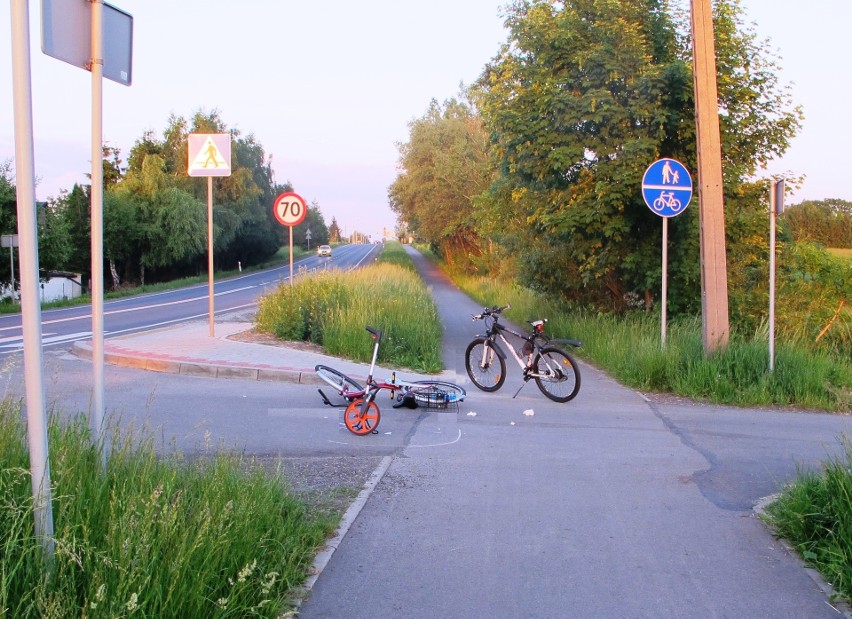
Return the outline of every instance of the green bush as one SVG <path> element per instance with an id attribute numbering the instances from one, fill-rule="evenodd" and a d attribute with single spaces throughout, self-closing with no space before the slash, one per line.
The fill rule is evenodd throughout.
<path id="1" fill-rule="evenodd" d="M 779 338 L 807 343 L 815 348 L 828 349 L 852 356 L 852 313 L 847 305 L 852 301 L 852 261 L 830 253 L 820 246 L 809 243 L 796 243 L 787 247 L 779 260 L 778 290 L 776 305 L 777 326 Z M 817 337 L 830 322 L 831 326 L 817 342 Z M 846 305 L 846 311 L 837 312 L 842 302 Z"/>

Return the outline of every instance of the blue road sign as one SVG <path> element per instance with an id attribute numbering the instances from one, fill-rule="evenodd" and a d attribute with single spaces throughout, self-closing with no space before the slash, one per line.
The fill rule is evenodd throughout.
<path id="1" fill-rule="evenodd" d="M 662 217 L 673 217 L 684 211 L 691 200 L 693 189 L 690 175 L 685 166 L 675 159 L 663 158 L 652 163 L 647 169 L 643 177 L 642 186 L 642 193 L 644 201 L 651 210 Z"/>

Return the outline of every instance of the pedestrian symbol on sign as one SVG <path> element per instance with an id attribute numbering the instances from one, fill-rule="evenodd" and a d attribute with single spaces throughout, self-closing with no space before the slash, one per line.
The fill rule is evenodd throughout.
<path id="1" fill-rule="evenodd" d="M 230 157 L 230 134 L 189 134 L 188 139 L 188 157 L 189 161 L 188 172 L 189 176 L 229 176 L 231 172 Z"/>
<path id="2" fill-rule="evenodd" d="M 642 185 L 642 192 L 645 203 L 654 212 L 663 217 L 672 217 L 677 215 L 685 209 L 692 197 L 692 184 L 690 174 L 681 163 L 673 159 L 665 159 L 657 160 L 649 166 L 644 175 Z"/>

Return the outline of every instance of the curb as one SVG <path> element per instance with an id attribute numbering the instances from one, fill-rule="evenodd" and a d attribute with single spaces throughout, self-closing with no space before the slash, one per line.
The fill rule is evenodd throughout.
<path id="1" fill-rule="evenodd" d="M 779 498 L 781 494 L 774 494 L 762 498 L 755 504 L 753 511 L 756 516 L 770 532 L 785 551 L 798 562 L 801 568 L 811 579 L 827 598 L 826 603 L 845 619 L 852 619 L 852 606 L 842 599 L 831 583 L 827 582 L 820 572 L 806 563 L 799 552 L 785 539 L 778 536 L 766 514 L 767 508 Z"/>
<path id="2" fill-rule="evenodd" d="M 368 500 L 394 460 L 394 456 L 385 456 L 365 483 L 361 491 L 342 517 L 335 534 L 315 556 L 309 577 L 302 586 L 301 595 L 294 603 L 297 612 L 309 595 L 314 585 L 329 562 Z M 287 614 L 283 614 L 279 619 L 290 616 Z"/>
<path id="3" fill-rule="evenodd" d="M 306 370 L 246 366 L 242 367 L 231 364 L 207 363 L 190 359 L 182 360 L 178 359 L 172 360 L 151 358 L 146 356 L 113 352 L 104 350 L 104 362 L 112 365 L 187 376 L 223 378 L 233 378 L 275 382 L 286 382 L 300 384 L 324 384 L 315 374 L 313 370 Z M 75 342 L 71 352 L 81 358 L 91 360 L 93 353 L 90 342 Z"/>

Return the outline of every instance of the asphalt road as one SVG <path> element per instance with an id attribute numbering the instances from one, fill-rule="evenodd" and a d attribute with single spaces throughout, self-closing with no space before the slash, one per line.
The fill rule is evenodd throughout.
<path id="1" fill-rule="evenodd" d="M 128 334 L 188 321 L 209 318 L 210 289 L 206 283 L 191 287 L 104 301 L 104 337 Z M 214 281 L 214 314 L 221 315 L 253 308 L 259 296 L 290 280 L 290 263 L 279 267 Z M 42 310 L 42 344 L 44 350 L 61 350 L 76 341 L 92 339 L 91 305 Z M 350 270 L 376 259 L 381 248 L 377 245 L 355 244 L 336 247 L 331 258 L 312 255 L 293 262 L 293 278 L 328 269 Z M 0 315 L 0 357 L 19 353 L 23 347 L 21 314 Z"/>

